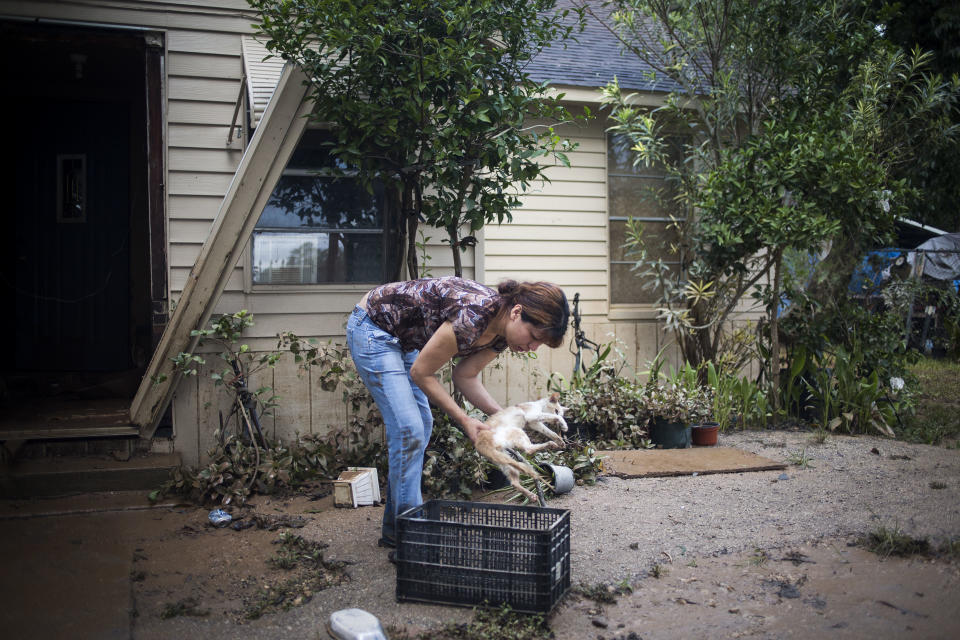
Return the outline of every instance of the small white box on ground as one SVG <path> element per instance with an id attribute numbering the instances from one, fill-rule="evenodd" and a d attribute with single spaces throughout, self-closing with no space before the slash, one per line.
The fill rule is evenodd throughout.
<path id="1" fill-rule="evenodd" d="M 334 483 L 334 506 L 345 506 L 354 507 L 377 504 L 380 500 L 380 494 L 376 468 L 350 467 L 342 473 Z"/>
<path id="2" fill-rule="evenodd" d="M 378 476 L 378 470 L 374 467 L 348 467 L 348 471 L 358 471 L 367 472 L 371 475 L 369 481 L 373 499 L 372 504 L 378 504 L 381 500 Z"/>

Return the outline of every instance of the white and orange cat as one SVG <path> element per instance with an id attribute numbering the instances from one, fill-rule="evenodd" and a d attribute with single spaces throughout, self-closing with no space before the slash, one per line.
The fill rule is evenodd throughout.
<path id="1" fill-rule="evenodd" d="M 507 407 L 489 417 L 485 423 L 491 429 L 478 431 L 475 446 L 479 453 L 499 466 L 513 487 L 533 501 L 537 501 L 537 496 L 520 484 L 520 472 L 539 480 L 544 480 L 529 464 L 516 460 L 506 453 L 506 449 L 514 449 L 529 454 L 548 448 L 563 448 L 563 438 L 546 426 L 547 422 L 557 423 L 564 433 L 568 428 L 563 416 L 564 407 L 559 404 L 559 394 L 555 393 L 547 398 Z M 527 427 L 548 437 L 548 441 L 534 445 L 525 431 Z"/>

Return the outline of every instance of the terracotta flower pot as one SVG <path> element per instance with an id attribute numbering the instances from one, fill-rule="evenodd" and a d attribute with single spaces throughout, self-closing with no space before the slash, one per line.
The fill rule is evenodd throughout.
<path id="1" fill-rule="evenodd" d="M 692 429 L 692 442 L 694 446 L 717 446 L 719 426 L 717 423 L 705 423 L 700 425 L 695 425 Z"/>

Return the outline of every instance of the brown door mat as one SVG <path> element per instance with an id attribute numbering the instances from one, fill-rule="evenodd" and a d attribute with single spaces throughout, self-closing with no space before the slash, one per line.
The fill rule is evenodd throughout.
<path id="1" fill-rule="evenodd" d="M 690 475 L 694 474 L 733 473 L 767 470 L 778 470 L 786 468 L 786 464 L 777 462 L 752 453 L 729 447 L 697 447 L 686 449 L 624 450 L 612 451 L 600 451 L 596 454 L 603 459 L 603 466 L 605 474 L 626 478 Z"/>

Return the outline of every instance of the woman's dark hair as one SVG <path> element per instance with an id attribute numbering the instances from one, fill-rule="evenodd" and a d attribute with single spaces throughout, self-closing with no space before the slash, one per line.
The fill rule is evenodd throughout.
<path id="1" fill-rule="evenodd" d="M 544 334 L 544 343 L 553 348 L 559 347 L 562 343 L 569 321 L 569 306 L 564 292 L 556 285 L 546 282 L 519 282 L 512 280 L 505 280 L 498 285 L 498 291 L 504 303 L 503 308 L 508 309 L 519 303 L 522 307 L 521 318 L 534 326 Z"/>

